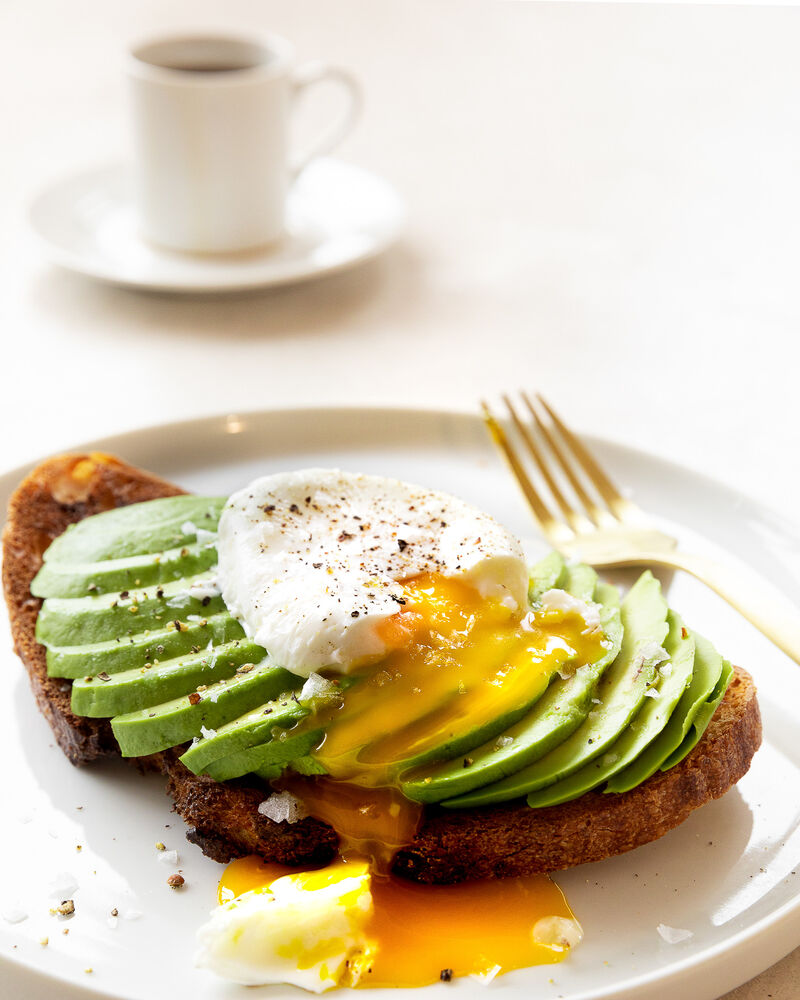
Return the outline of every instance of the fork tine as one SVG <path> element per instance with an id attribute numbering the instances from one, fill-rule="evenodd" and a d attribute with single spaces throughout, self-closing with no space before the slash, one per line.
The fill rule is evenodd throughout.
<path id="1" fill-rule="evenodd" d="M 526 407 L 540 432 L 546 441 L 558 464 L 587 513 L 597 527 L 606 526 L 614 523 L 614 517 L 609 511 L 598 506 L 596 502 L 586 491 L 551 430 L 540 417 L 527 394 L 521 390 L 520 395 Z"/>
<path id="2" fill-rule="evenodd" d="M 556 503 L 572 528 L 576 533 L 590 529 L 591 526 L 582 515 L 571 506 L 551 473 L 539 447 L 528 427 L 520 418 L 508 395 L 504 394 L 502 398 L 508 410 L 515 428 L 526 446 Z"/>
<path id="3" fill-rule="evenodd" d="M 637 510 L 634 504 L 622 495 L 585 447 L 561 420 L 544 398 L 537 393 L 537 399 L 547 413 L 571 451 L 575 459 L 586 475 L 596 488 L 611 510 L 620 520 L 624 520 Z"/>
<path id="4" fill-rule="evenodd" d="M 493 415 L 486 402 L 481 402 L 485 422 L 493 439 L 505 457 L 520 487 L 543 534 L 556 544 L 574 537 L 574 533 L 562 522 L 553 516 L 541 499 L 509 441 L 502 427 Z"/>

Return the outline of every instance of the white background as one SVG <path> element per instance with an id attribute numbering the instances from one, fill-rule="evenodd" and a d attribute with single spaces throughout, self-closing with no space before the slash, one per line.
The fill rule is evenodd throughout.
<path id="1" fill-rule="evenodd" d="M 287 405 L 354 403 L 472 407 L 478 397 L 522 385 L 545 391 L 577 427 L 646 448 L 703 470 L 794 515 L 798 486 L 798 370 L 800 366 L 800 10 L 791 8 L 497 3 L 466 0 L 138 0 L 15 1 L 0 6 L 3 153 L 0 157 L 0 314 L 3 343 L 0 466 L 12 466 L 92 437 L 173 418 Z M 143 34 L 190 27 L 277 31 L 293 39 L 302 59 L 323 57 L 350 67 L 363 81 L 368 99 L 362 123 L 341 150 L 342 156 L 388 178 L 407 200 L 411 222 L 403 242 L 385 257 L 351 273 L 294 289 L 230 298 L 189 299 L 123 291 L 72 276 L 49 266 L 24 227 L 24 201 L 42 185 L 71 171 L 125 156 L 126 120 L 121 64 L 125 44 Z M 796 997 L 790 974 L 800 962 L 792 958 L 735 997 Z"/>

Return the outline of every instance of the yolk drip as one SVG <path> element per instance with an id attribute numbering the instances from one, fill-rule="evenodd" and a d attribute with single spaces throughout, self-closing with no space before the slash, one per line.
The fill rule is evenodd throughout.
<path id="1" fill-rule="evenodd" d="M 383 639 L 397 647 L 380 663 L 361 671 L 359 682 L 346 692 L 341 706 L 313 719 L 325 726 L 326 736 L 314 754 L 332 778 L 373 786 L 396 784 L 399 772 L 441 755 L 441 747 L 450 747 L 457 756 L 461 740 L 537 699 L 555 673 L 601 657 L 604 650 L 602 631 L 589 625 L 577 612 L 557 610 L 523 613 L 513 611 L 498 600 L 481 597 L 477 590 L 462 581 L 428 573 L 405 583 L 405 608 L 381 626 Z"/>
<path id="2" fill-rule="evenodd" d="M 408 799 L 398 790 L 389 786 L 370 788 L 319 777 L 310 780 L 297 776 L 285 778 L 273 784 L 281 789 L 290 791 L 301 800 L 310 814 L 333 827 L 339 837 L 339 855 L 345 859 L 370 858 L 374 872 L 388 872 L 395 853 L 414 839 L 422 814 L 422 805 Z"/>
<path id="3" fill-rule="evenodd" d="M 371 889 L 374 907 L 364 932 L 373 950 L 359 987 L 411 987 L 427 985 L 443 977 L 472 975 L 489 976 L 519 968 L 562 961 L 580 935 L 579 927 L 559 888 L 546 875 L 445 886 L 419 885 L 395 878 L 372 878 Z M 248 890 L 265 887 L 277 878 L 297 871 L 250 857 L 234 861 L 227 867 L 218 887 L 221 904 Z M 348 875 L 346 864 L 336 863 L 328 868 L 297 876 L 300 887 L 312 890 Z"/>

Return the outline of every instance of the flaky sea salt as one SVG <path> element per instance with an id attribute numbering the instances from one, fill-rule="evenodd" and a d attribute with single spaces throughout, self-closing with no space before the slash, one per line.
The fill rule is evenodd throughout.
<path id="1" fill-rule="evenodd" d="M 191 596 L 188 591 L 182 591 L 166 601 L 167 607 L 174 609 L 179 609 L 188 605 L 191 600 Z"/>
<path id="2" fill-rule="evenodd" d="M 166 850 L 158 852 L 157 860 L 161 863 L 171 866 L 177 866 L 179 861 L 179 856 L 177 850 Z"/>
<path id="3" fill-rule="evenodd" d="M 207 728 L 203 725 L 201 725 L 201 735 L 204 739 L 213 737 L 217 735 L 217 731 L 211 728 Z"/>
<path id="4" fill-rule="evenodd" d="M 637 652 L 638 659 L 641 664 L 656 665 L 664 661 L 669 660 L 669 653 L 660 645 L 654 641 L 650 641 L 641 645 Z"/>
<path id="5" fill-rule="evenodd" d="M 209 578 L 209 579 L 198 581 L 190 585 L 189 590 L 190 597 L 201 600 L 207 597 L 211 598 L 219 596 L 221 592 L 216 578 Z"/>
<path id="6" fill-rule="evenodd" d="M 484 972 L 478 973 L 470 974 L 470 978 L 480 983 L 485 986 L 493 982 L 493 981 L 502 970 L 502 965 L 496 964 Z"/>
<path id="7" fill-rule="evenodd" d="M 537 944 L 552 948 L 558 951 L 565 951 L 577 945 L 582 940 L 583 932 L 577 921 L 567 918 L 556 916 L 550 916 L 539 919 L 534 925 L 532 933 L 533 941 Z"/>
<path id="8" fill-rule="evenodd" d="M 19 901 L 14 901 L 3 905 L 0 909 L 0 915 L 5 922 L 12 924 L 20 923 L 28 918 L 28 913 Z"/>
<path id="9" fill-rule="evenodd" d="M 186 520 L 181 526 L 181 530 L 184 535 L 194 535 L 197 530 L 196 525 L 190 520 Z"/>
<path id="10" fill-rule="evenodd" d="M 274 822 L 286 822 L 290 824 L 296 823 L 309 815 L 304 803 L 298 798 L 288 791 L 274 793 L 267 799 L 261 802 L 257 809 L 259 813 Z"/>
<path id="11" fill-rule="evenodd" d="M 693 937 L 693 932 L 686 929 L 675 928 L 664 924 L 657 925 L 657 932 L 666 943 L 671 944 L 679 943 Z"/>
<path id="12" fill-rule="evenodd" d="M 542 607 L 545 611 L 560 611 L 564 613 L 573 612 L 583 618 L 588 628 L 599 628 L 601 624 L 598 605 L 580 600 L 564 590 L 552 589 L 543 593 L 539 600 Z"/>
<path id="13" fill-rule="evenodd" d="M 316 673 L 312 673 L 305 682 L 300 692 L 299 697 L 300 701 L 314 699 L 325 699 L 335 697 L 340 697 L 341 693 L 340 688 L 331 681 Z"/>
<path id="14" fill-rule="evenodd" d="M 68 872 L 61 872 L 48 884 L 48 895 L 62 899 L 70 898 L 79 889 L 79 884 L 75 876 Z"/>
<path id="15" fill-rule="evenodd" d="M 501 736 L 496 739 L 495 745 L 495 749 L 498 750 L 506 748 L 512 745 L 514 741 L 513 737 L 507 736 Z"/>

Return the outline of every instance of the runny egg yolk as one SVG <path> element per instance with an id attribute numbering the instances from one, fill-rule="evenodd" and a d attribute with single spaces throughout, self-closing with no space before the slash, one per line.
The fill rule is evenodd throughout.
<path id="1" fill-rule="evenodd" d="M 373 909 L 364 928 L 368 959 L 360 970 L 359 987 L 413 987 L 427 985 L 442 978 L 475 975 L 488 978 L 515 969 L 561 961 L 580 937 L 580 929 L 559 888 L 545 875 L 442 886 L 420 885 L 393 877 L 371 879 Z M 338 862 L 315 872 L 302 872 L 249 857 L 232 862 L 226 869 L 219 885 L 219 902 L 224 903 L 249 890 L 263 888 L 282 876 L 290 875 L 299 887 L 311 892 L 349 874 L 347 863 Z"/>
<path id="2" fill-rule="evenodd" d="M 482 597 L 472 586 L 453 578 L 430 573 L 405 582 L 403 610 L 382 624 L 382 637 L 396 648 L 378 664 L 362 670 L 340 705 L 312 721 L 325 724 L 325 738 L 314 754 L 332 778 L 369 786 L 394 786 L 404 770 L 440 756 L 442 747 L 454 748 L 457 756 L 459 742 L 535 701 L 557 671 L 565 672 L 604 654 L 604 635 L 599 627 L 589 624 L 577 611 L 559 609 L 530 611 L 512 610 L 500 600 Z"/>

